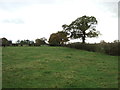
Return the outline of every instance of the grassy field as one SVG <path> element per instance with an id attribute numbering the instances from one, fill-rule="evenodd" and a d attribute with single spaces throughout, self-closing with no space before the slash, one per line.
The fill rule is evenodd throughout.
<path id="1" fill-rule="evenodd" d="M 103 54 L 92 52 L 85 51 L 74 49 L 62 47 L 48 47 L 42 46 L 44 47 L 6 47 L 2 49 L 2 76 L 2 82 L 3 88 L 117 88 L 118 86 L 118 57 L 116 56 L 111 56 Z"/>

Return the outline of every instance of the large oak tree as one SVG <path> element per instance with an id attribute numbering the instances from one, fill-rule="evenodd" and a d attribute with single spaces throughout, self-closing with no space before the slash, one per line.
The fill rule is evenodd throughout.
<path id="1" fill-rule="evenodd" d="M 96 37 L 101 33 L 98 31 L 96 31 L 97 20 L 96 19 L 94 16 L 90 16 L 90 17 L 85 15 L 83 16 L 78 18 L 69 25 L 64 24 L 62 27 L 63 27 L 64 31 L 69 33 L 71 39 L 75 39 L 79 38 L 82 39 L 82 43 L 85 43 L 85 41 L 87 37 L 92 38 L 92 37 Z"/>

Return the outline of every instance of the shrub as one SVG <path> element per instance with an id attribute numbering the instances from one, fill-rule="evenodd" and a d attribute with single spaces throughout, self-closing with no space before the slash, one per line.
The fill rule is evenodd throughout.
<path id="1" fill-rule="evenodd" d="M 107 42 L 102 43 L 104 42 L 100 43 L 95 44 L 97 43 L 93 44 L 83 44 L 78 42 L 76 43 L 68 44 L 66 45 L 67 47 L 79 49 L 84 50 L 95 52 L 105 53 L 109 55 L 115 55 L 116 56 L 117 55 L 118 57 L 120 50 L 119 51 L 120 48 L 120 42 L 106 43 Z"/>

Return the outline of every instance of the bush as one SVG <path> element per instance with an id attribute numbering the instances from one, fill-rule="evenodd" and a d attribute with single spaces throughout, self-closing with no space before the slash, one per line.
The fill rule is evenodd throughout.
<path id="1" fill-rule="evenodd" d="M 68 44 L 67 47 L 79 49 L 83 50 L 92 51 L 94 51 L 92 52 L 96 51 L 96 44 L 88 44 L 76 43 L 71 43 L 73 44 Z"/>
<path id="2" fill-rule="evenodd" d="M 118 48 L 119 50 L 118 46 L 120 45 L 119 43 L 107 43 L 104 47 L 105 53 L 111 55 L 118 55 Z"/>
<path id="3" fill-rule="evenodd" d="M 113 55 L 118 56 L 120 51 L 119 49 L 120 47 L 120 42 L 107 43 L 103 42 L 105 43 L 101 42 L 103 43 L 91 44 L 86 44 L 78 43 L 74 43 L 66 45 L 67 47 L 79 49 L 84 50 L 95 52 L 105 53 L 109 55 Z"/>

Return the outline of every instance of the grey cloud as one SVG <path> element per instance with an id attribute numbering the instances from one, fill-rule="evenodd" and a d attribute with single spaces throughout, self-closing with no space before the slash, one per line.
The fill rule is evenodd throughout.
<path id="1" fill-rule="evenodd" d="M 102 8 L 104 12 L 110 12 L 114 14 L 111 16 L 116 17 L 117 17 L 118 13 L 118 2 L 102 2 L 100 3 L 99 4 L 99 8 Z"/>
<path id="2" fill-rule="evenodd" d="M 20 19 L 6 19 L 1 22 L 6 23 L 11 23 L 20 24 L 24 24 L 24 21 Z"/>
<path id="3" fill-rule="evenodd" d="M 34 4 L 52 4 L 56 3 L 57 0 L 3 0 L 1 1 L 0 2 L 0 9 L 9 10 L 9 11 L 12 10 L 17 10 L 17 8 L 27 6 Z"/>
<path id="4" fill-rule="evenodd" d="M 11 2 L 0 2 L 0 9 L 7 10 L 12 11 L 10 10 L 15 10 L 20 7 L 23 7 L 27 5 L 27 3 L 23 3 Z"/>

